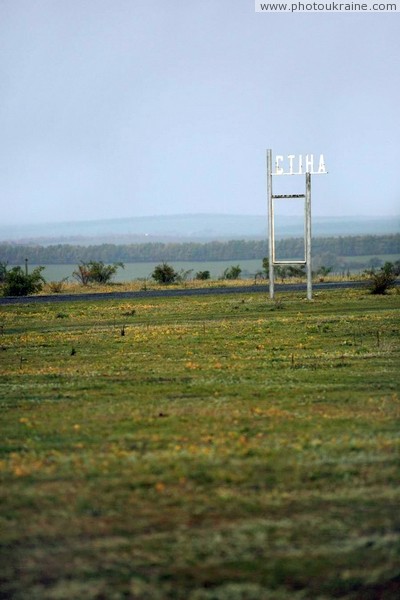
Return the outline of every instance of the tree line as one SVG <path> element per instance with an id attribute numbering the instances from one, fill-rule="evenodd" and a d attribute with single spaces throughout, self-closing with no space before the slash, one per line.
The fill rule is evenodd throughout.
<path id="1" fill-rule="evenodd" d="M 0 243 L 0 262 L 11 264 L 23 264 L 27 257 L 31 264 L 70 264 L 82 262 L 99 261 L 117 263 L 147 262 L 163 260 L 170 261 L 214 261 L 260 259 L 268 255 L 268 240 L 232 240 L 225 242 L 216 241 L 203 243 L 190 242 L 176 243 L 163 243 L 159 242 L 135 244 L 104 244 L 88 246 L 63 244 L 45 246 L 39 245 L 23 245 L 12 243 Z M 313 238 L 313 255 L 355 256 L 393 254 L 400 254 L 400 233 L 389 235 L 378 235 L 323 237 Z M 285 238 L 276 241 L 276 255 L 283 259 L 292 259 L 304 255 L 303 238 Z"/>
<path id="2" fill-rule="evenodd" d="M 25 273 L 21 266 L 8 267 L 5 263 L 0 263 L 0 291 L 5 296 L 24 296 L 40 292 L 46 282 L 42 274 L 45 267 L 37 265 L 30 274 L 26 264 Z M 90 283 L 106 284 L 110 283 L 117 270 L 124 267 L 124 263 L 116 263 L 112 265 L 107 265 L 102 262 L 92 261 L 88 263 L 81 263 L 73 273 L 73 277 L 82 285 L 86 286 Z M 363 275 L 368 279 L 368 286 L 372 294 L 384 294 L 395 285 L 400 272 L 400 259 L 394 263 L 386 262 L 378 271 L 374 268 L 364 271 Z M 168 263 L 164 262 L 156 266 L 151 276 L 157 283 L 164 285 L 187 282 L 192 277 L 193 269 L 177 271 Z M 281 278 L 282 282 L 288 278 L 305 278 L 305 265 L 276 266 L 276 276 Z M 229 280 L 239 279 L 242 271 L 241 266 L 237 265 L 226 268 L 220 279 Z M 269 260 L 266 256 L 263 260 L 263 270 L 256 273 L 254 277 L 254 284 L 258 278 L 264 279 L 268 278 L 269 268 Z M 49 283 L 50 291 L 54 293 L 62 293 L 64 280 Z M 205 280 L 210 279 L 210 271 L 206 270 L 197 272 L 193 278 L 197 280 Z M 324 281 L 324 277 L 330 273 L 331 268 L 322 266 L 313 275 L 320 275 L 320 281 Z"/>

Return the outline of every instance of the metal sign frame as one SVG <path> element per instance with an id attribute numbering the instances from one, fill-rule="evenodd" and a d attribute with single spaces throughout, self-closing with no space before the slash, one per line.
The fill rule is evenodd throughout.
<path id="1" fill-rule="evenodd" d="M 281 175 L 286 173 L 280 172 L 273 173 L 272 164 L 272 151 L 270 148 L 267 152 L 267 188 L 268 202 L 269 262 L 269 286 L 270 298 L 274 300 L 275 289 L 274 267 L 279 265 L 296 264 L 306 265 L 307 285 L 307 299 L 312 301 L 312 278 L 311 255 L 311 172 L 305 172 L 305 193 L 301 194 L 288 194 L 278 195 L 273 193 L 273 175 Z M 304 247 L 305 253 L 304 260 L 276 260 L 275 249 L 275 231 L 274 208 L 274 200 L 289 199 L 300 199 L 304 197 Z M 302 174 L 293 172 L 291 168 L 291 172 L 285 174 Z M 319 172 L 326 172 L 324 167 L 324 170 Z"/>

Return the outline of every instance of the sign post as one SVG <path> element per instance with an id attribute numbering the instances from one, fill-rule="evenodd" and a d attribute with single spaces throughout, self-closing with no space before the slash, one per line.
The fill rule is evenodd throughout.
<path id="1" fill-rule="evenodd" d="M 312 299 L 312 270 L 311 247 L 311 173 L 306 173 L 306 184 L 305 207 L 305 254 L 307 277 L 307 299 L 310 300 Z"/>
<path id="2" fill-rule="evenodd" d="M 274 170 L 272 164 L 272 149 L 267 149 L 267 186 L 268 208 L 269 258 L 269 290 L 270 298 L 274 299 L 275 278 L 274 267 L 279 265 L 296 264 L 304 265 L 306 268 L 307 282 L 307 299 L 312 301 L 312 276 L 311 253 L 311 174 L 327 174 L 323 154 L 319 156 L 317 171 L 313 154 L 301 155 L 297 157 L 294 155 L 288 155 L 286 161 L 284 155 L 276 155 Z M 304 258 L 300 260 L 278 260 L 276 257 L 275 246 L 275 232 L 274 201 L 277 199 L 299 199 L 304 198 Z M 288 194 L 278 195 L 273 193 L 273 176 L 290 175 L 301 175 L 305 173 L 305 193 L 301 194 Z"/>
<path id="3" fill-rule="evenodd" d="M 267 183 L 268 205 L 268 213 L 269 217 L 268 221 L 269 239 L 269 288 L 270 298 L 274 299 L 274 264 L 273 260 L 274 252 L 274 217 L 272 189 L 272 150 L 267 150 Z"/>

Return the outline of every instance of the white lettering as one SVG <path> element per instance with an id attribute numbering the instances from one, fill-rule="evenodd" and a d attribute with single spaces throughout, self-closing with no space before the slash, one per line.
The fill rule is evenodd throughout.
<path id="1" fill-rule="evenodd" d="M 306 174 L 307 173 L 313 173 L 314 167 L 313 169 L 314 162 L 314 158 L 313 154 L 309 155 L 308 153 L 306 156 L 305 163 Z"/>
<path id="2" fill-rule="evenodd" d="M 303 174 L 303 169 L 302 171 L 303 163 L 303 159 L 302 155 L 299 155 L 299 167 L 298 174 Z"/>
<path id="3" fill-rule="evenodd" d="M 324 155 L 320 153 L 318 160 L 318 170 L 317 167 L 317 155 L 314 161 L 314 154 L 298 155 L 291 154 L 289 155 L 276 155 L 275 160 L 275 170 L 272 175 L 301 175 L 306 173 L 315 174 L 326 174 L 327 172 L 325 164 Z M 314 171 L 314 164 L 316 170 Z"/>
<path id="4" fill-rule="evenodd" d="M 278 175 L 284 174 L 284 170 L 283 168 L 279 166 L 279 162 L 283 162 L 284 157 L 282 156 L 284 155 L 277 155 L 275 161 L 275 174 Z"/>
<path id="5" fill-rule="evenodd" d="M 326 173 L 325 163 L 323 154 L 321 154 L 319 160 L 318 174 L 321 174 Z"/>

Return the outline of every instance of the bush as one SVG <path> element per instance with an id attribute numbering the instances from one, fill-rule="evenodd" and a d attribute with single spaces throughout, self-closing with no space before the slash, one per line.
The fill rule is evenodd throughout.
<path id="1" fill-rule="evenodd" d="M 275 267 L 274 265 L 274 274 L 276 278 L 280 278 L 282 282 L 288 277 L 288 268 L 283 266 L 276 265 Z"/>
<path id="2" fill-rule="evenodd" d="M 305 266 L 303 265 L 298 266 L 296 265 L 280 266 L 282 265 L 274 265 L 274 274 L 277 279 L 278 277 L 283 281 L 287 278 L 302 278 L 306 276 L 305 270 Z M 270 265 L 268 257 L 264 257 L 262 263 L 263 271 L 265 274 L 266 278 L 269 278 L 269 267 Z"/>
<path id="3" fill-rule="evenodd" d="M 79 264 L 77 270 L 72 273 L 73 277 L 83 285 L 87 285 L 89 283 L 97 283 L 104 284 L 109 283 L 116 272 L 119 268 L 124 268 L 124 264 L 121 262 L 115 263 L 111 265 L 105 265 L 103 261 L 91 261 Z"/>
<path id="4" fill-rule="evenodd" d="M 68 280 L 68 276 L 67 278 L 65 278 L 60 281 L 53 281 L 49 282 L 49 288 L 52 293 L 60 293 L 62 292 L 64 288 L 64 283 Z"/>
<path id="5" fill-rule="evenodd" d="M 177 272 L 174 270 L 172 266 L 164 262 L 164 263 L 157 265 L 154 270 L 151 276 L 157 283 L 164 284 L 170 284 L 175 282 L 179 276 Z"/>
<path id="6" fill-rule="evenodd" d="M 210 278 L 210 271 L 206 270 L 204 271 L 200 271 L 196 273 L 195 278 L 197 280 L 209 280 Z"/>
<path id="7" fill-rule="evenodd" d="M 305 267 L 304 265 L 299 266 L 289 265 L 287 268 L 287 276 L 290 278 L 302 278 L 306 276 Z"/>
<path id="8" fill-rule="evenodd" d="M 269 275 L 269 257 L 264 257 L 262 261 L 262 269 L 265 274 L 265 275 L 268 279 Z"/>
<path id="9" fill-rule="evenodd" d="M 0 262 L 0 283 L 4 283 L 6 279 L 7 271 L 7 263 Z"/>
<path id="10" fill-rule="evenodd" d="M 83 285 L 87 285 L 89 283 L 90 279 L 90 272 L 86 263 L 81 263 L 83 264 L 78 265 L 77 270 L 73 271 L 72 275 L 79 283 Z"/>
<path id="11" fill-rule="evenodd" d="M 25 296 L 39 292 L 42 288 L 45 281 L 41 273 L 44 269 L 44 267 L 36 267 L 30 274 L 26 274 L 20 266 L 14 267 L 10 270 L 6 270 L 4 278 L 3 296 Z"/>
<path id="12" fill-rule="evenodd" d="M 242 270 L 239 265 L 237 265 L 225 269 L 223 275 L 223 279 L 234 280 L 239 278 L 242 271 Z"/>
<path id="13" fill-rule="evenodd" d="M 364 271 L 364 273 L 368 278 L 368 286 L 372 294 L 378 294 L 383 295 L 390 289 L 394 287 L 397 276 L 399 272 L 397 265 L 390 262 L 386 262 L 379 270 L 380 271 L 370 270 Z"/>
<path id="14" fill-rule="evenodd" d="M 254 275 L 254 284 L 256 284 L 258 280 L 263 280 L 267 278 L 267 277 L 264 271 L 260 270 L 258 270 Z"/>
<path id="15" fill-rule="evenodd" d="M 174 281 L 181 283 L 186 283 L 189 279 L 193 271 L 193 269 L 186 270 L 182 269 L 177 273 L 177 275 Z"/>
<path id="16" fill-rule="evenodd" d="M 109 283 L 116 272 L 120 268 L 124 268 L 124 264 L 122 262 L 118 262 L 111 265 L 106 265 L 101 261 L 98 262 L 94 261 L 90 261 L 88 264 L 90 276 L 90 281 L 102 284 Z"/>

